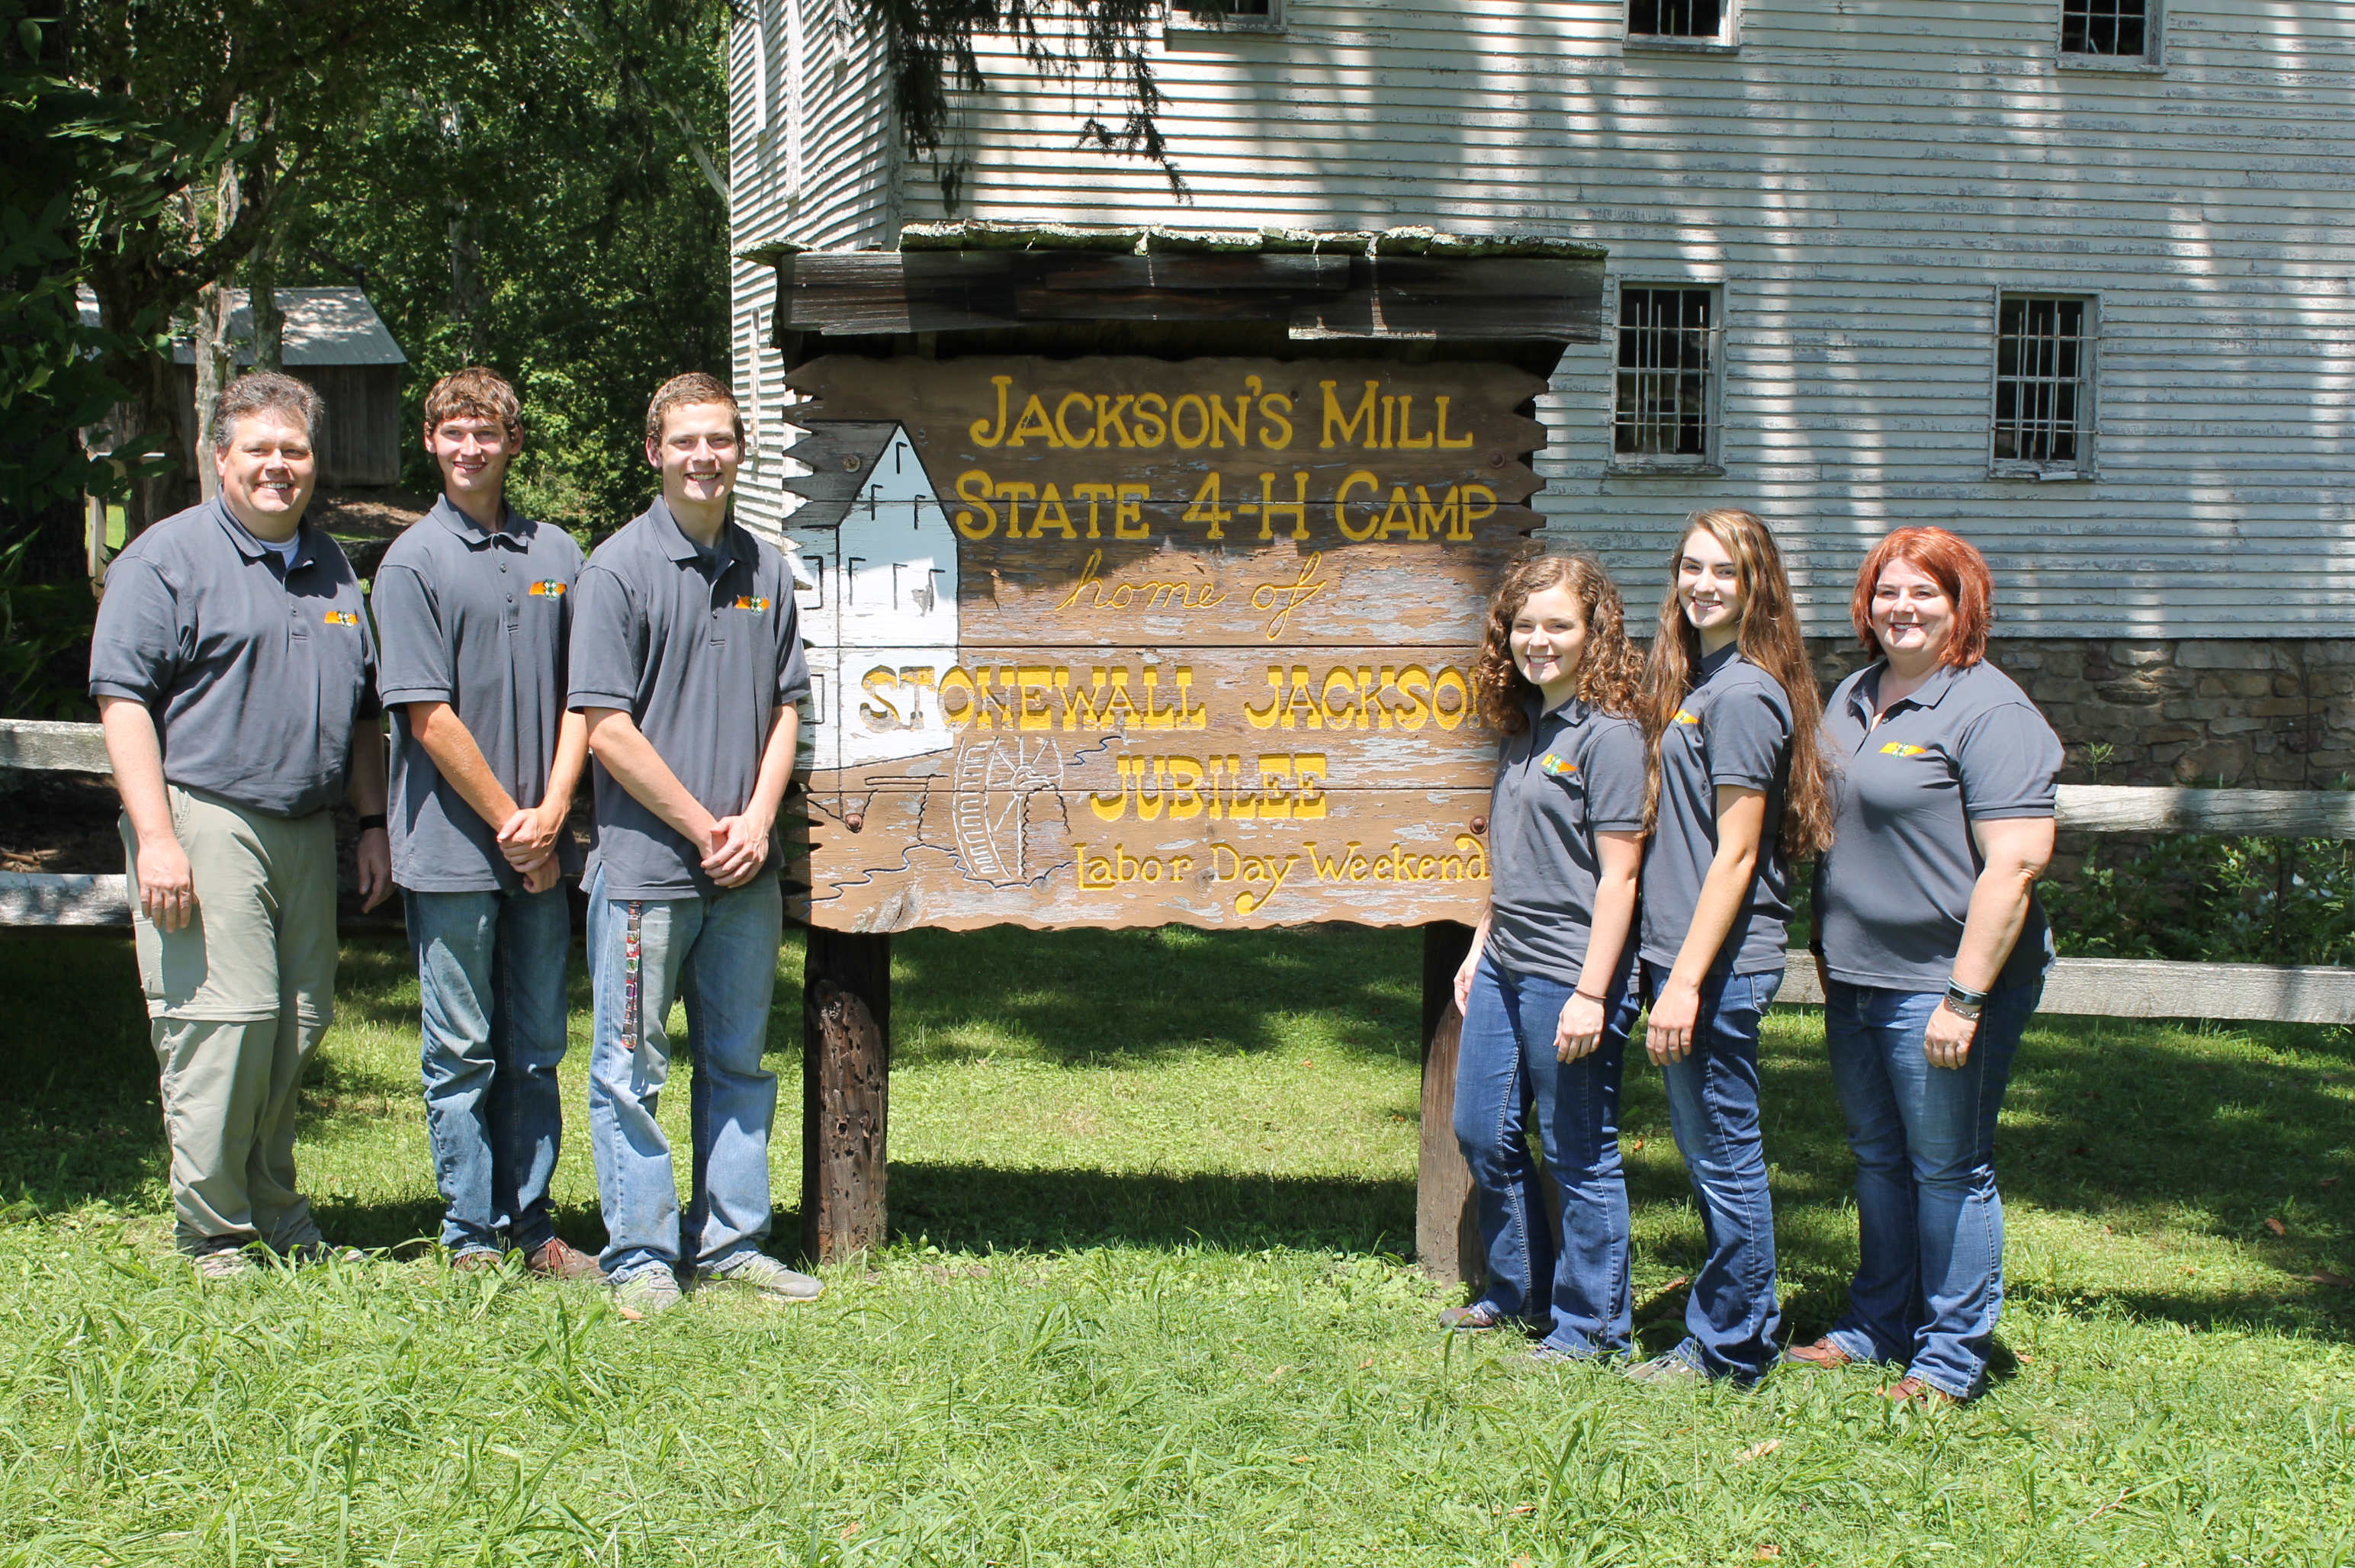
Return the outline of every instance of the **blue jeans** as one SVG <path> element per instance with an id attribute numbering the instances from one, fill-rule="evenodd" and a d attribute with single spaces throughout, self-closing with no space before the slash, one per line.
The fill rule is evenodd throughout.
<path id="1" fill-rule="evenodd" d="M 1958 1399 L 1978 1392 L 2001 1303 L 2002 1209 L 1992 1164 L 1997 1119 L 2020 1037 L 2041 996 L 2041 979 L 1990 994 L 1964 1067 L 1932 1067 L 1923 1049 L 1923 1031 L 1942 996 L 1831 983 L 1825 1014 L 1829 1061 L 1857 1168 L 1861 1253 L 1847 1307 L 1828 1338 L 1856 1359 L 1905 1363 L 1911 1375 Z"/>
<path id="2" fill-rule="evenodd" d="M 1780 1317 L 1771 1200 L 1761 1133 L 1758 1042 L 1762 1019 L 1781 982 L 1782 970 L 1712 977 L 1702 985 L 1690 1053 L 1663 1069 L 1673 1134 L 1691 1181 L 1702 1224 L 1706 1256 L 1691 1285 L 1686 1311 L 1687 1338 L 1674 1351 L 1707 1375 L 1754 1381 L 1772 1368 L 1779 1354 Z M 1644 964 L 1645 996 L 1656 997 L 1669 975 L 1667 966 Z"/>
<path id="3" fill-rule="evenodd" d="M 1574 985 L 1550 977 L 1513 974 L 1485 955 L 1476 969 L 1462 1029 L 1453 1125 L 1472 1174 L 1487 1277 L 1482 1298 L 1506 1316 L 1549 1328 L 1546 1346 L 1572 1356 L 1624 1355 L 1632 1345 L 1629 1215 L 1616 1136 L 1624 1047 L 1636 1008 L 1622 986 L 1605 1003 L 1605 1031 L 1594 1052 L 1565 1065 L 1553 1048 L 1558 1019 Z M 1559 1237 L 1550 1221 L 1530 1144 L 1534 1133 L 1561 1203 Z"/>
<path id="4" fill-rule="evenodd" d="M 654 1268 L 711 1267 L 759 1248 L 772 1222 L 768 1146 L 777 1095 L 775 1076 L 761 1067 L 782 931 L 782 893 L 773 873 L 707 899 L 628 901 L 607 898 L 602 868 L 589 891 L 589 950 L 595 1005 L 588 1116 L 609 1241 L 600 1263 L 615 1278 Z M 670 1144 L 655 1117 L 673 1052 L 664 1025 L 675 999 L 683 1002 L 694 1072 L 690 1091 L 692 1200 L 681 1216 Z"/>
<path id="5" fill-rule="evenodd" d="M 420 976 L 421 999 L 421 1070 L 428 1131 L 445 1212 L 441 1239 L 453 1251 L 503 1248 L 502 1234 L 528 1253 L 554 1237 L 549 1189 L 561 1140 L 561 1100 L 557 1071 L 567 1049 L 566 968 L 571 933 L 565 893 L 554 888 L 537 895 L 519 891 L 404 892 L 407 926 Z"/>

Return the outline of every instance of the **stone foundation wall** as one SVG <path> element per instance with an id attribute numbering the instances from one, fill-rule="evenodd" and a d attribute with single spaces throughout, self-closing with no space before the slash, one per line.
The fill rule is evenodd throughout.
<path id="1" fill-rule="evenodd" d="M 2321 789 L 2355 772 L 2355 638 L 2115 640 L 1991 637 L 1987 657 L 2028 690 L 2066 745 L 2063 783 Z M 1826 688 L 1869 661 L 1851 639 L 1810 639 L 1816 669 Z M 2111 748 L 2098 767 L 2088 748 Z"/>

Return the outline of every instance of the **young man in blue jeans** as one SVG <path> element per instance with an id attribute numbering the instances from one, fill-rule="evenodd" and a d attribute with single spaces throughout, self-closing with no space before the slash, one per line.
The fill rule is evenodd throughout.
<path id="1" fill-rule="evenodd" d="M 594 1277 L 595 1264 L 555 1235 L 549 1191 L 562 1127 L 557 1069 L 567 1047 L 566 963 L 571 927 L 559 873 L 579 868 L 564 827 L 586 755 L 585 723 L 566 708 L 567 615 L 582 554 L 568 533 L 519 516 L 505 502 L 504 479 L 522 439 L 517 395 L 496 373 L 477 366 L 442 379 L 425 400 L 424 443 L 444 475 L 443 496 L 389 548 L 376 577 L 373 601 L 382 640 L 382 702 L 393 710 L 395 733 L 389 810 L 394 879 L 402 889 L 422 997 L 422 1078 L 438 1184 L 446 1207 L 441 1239 L 460 1271 L 496 1267 L 511 1244 L 534 1274 L 560 1278 Z"/>
<path id="2" fill-rule="evenodd" d="M 682 1282 L 736 1285 L 775 1302 L 815 1299 L 821 1286 L 762 1253 L 771 1219 L 768 1148 L 777 1083 L 761 1065 L 782 925 L 782 895 L 771 833 L 795 762 L 798 699 L 809 690 L 789 573 L 779 550 L 728 519 L 729 501 L 744 451 L 741 413 L 727 389 L 709 376 L 690 373 L 664 384 L 648 407 L 645 453 L 661 476 L 661 496 L 595 550 L 581 576 L 571 645 L 570 705 L 585 714 L 594 768 L 597 843 L 590 862 L 589 946 L 595 1013 L 589 1115 L 609 1242 L 602 1259 L 624 1315 L 646 1317 L 678 1302 Z M 683 1003 L 694 1073 L 691 1089 L 691 1201 L 682 1214 L 669 1142 L 656 1115 L 673 1051 L 664 1025 L 675 998 Z"/>

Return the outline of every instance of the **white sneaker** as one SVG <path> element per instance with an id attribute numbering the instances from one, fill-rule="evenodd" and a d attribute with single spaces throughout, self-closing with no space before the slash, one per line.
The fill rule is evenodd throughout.
<path id="1" fill-rule="evenodd" d="M 683 1297 L 677 1280 L 666 1265 L 654 1264 L 613 1280 L 612 1286 L 614 1307 L 625 1319 L 639 1320 L 663 1313 L 678 1305 Z"/>
<path id="2" fill-rule="evenodd" d="M 754 1251 L 740 1253 L 718 1265 L 698 1269 L 698 1285 L 730 1285 L 751 1290 L 766 1300 L 787 1303 L 802 1303 L 815 1300 L 824 1293 L 822 1282 L 792 1270 L 765 1254 Z"/>
<path id="3" fill-rule="evenodd" d="M 190 1260 L 194 1270 L 201 1282 L 208 1284 L 224 1283 L 250 1276 L 256 1271 L 253 1264 L 242 1250 L 228 1250 L 209 1253 Z"/>

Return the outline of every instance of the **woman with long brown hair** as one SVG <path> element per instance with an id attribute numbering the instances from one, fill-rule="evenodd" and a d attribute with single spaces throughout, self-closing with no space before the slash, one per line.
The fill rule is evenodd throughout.
<path id="1" fill-rule="evenodd" d="M 1500 741 L 1489 822 L 1492 899 L 1455 985 L 1463 1023 L 1454 1124 L 1472 1174 L 1487 1268 L 1483 1290 L 1471 1305 L 1442 1314 L 1449 1328 L 1476 1330 L 1511 1322 L 1542 1337 L 1541 1360 L 1625 1356 L 1633 1343 L 1628 1212 L 1615 1132 L 1624 1048 L 1635 1016 L 1628 962 L 1646 791 L 1642 731 L 1632 717 L 1639 662 L 1625 636 L 1621 598 L 1601 566 L 1586 557 L 1540 556 L 1510 568 L 1495 591 L 1475 681 L 1480 715 Z M 1559 1233 L 1549 1223 L 1531 1139 L 1561 1200 Z"/>
<path id="2" fill-rule="evenodd" d="M 1775 1363 L 1779 1326 L 1771 1200 L 1759 1129 L 1759 1027 L 1785 971 L 1790 859 L 1818 851 L 1829 841 L 1832 805 L 1819 744 L 1820 704 L 1778 548 L 1764 522 L 1747 511 L 1723 507 L 1693 513 L 1673 560 L 1639 702 L 1655 762 L 1653 837 L 1642 876 L 1641 989 L 1650 1007 L 1646 1050 L 1664 1072 L 1673 1130 L 1700 1207 L 1707 1254 L 1687 1301 L 1687 1338 L 1672 1350 L 1630 1371 L 1650 1382 L 1708 1377 L 1754 1382 Z"/>

